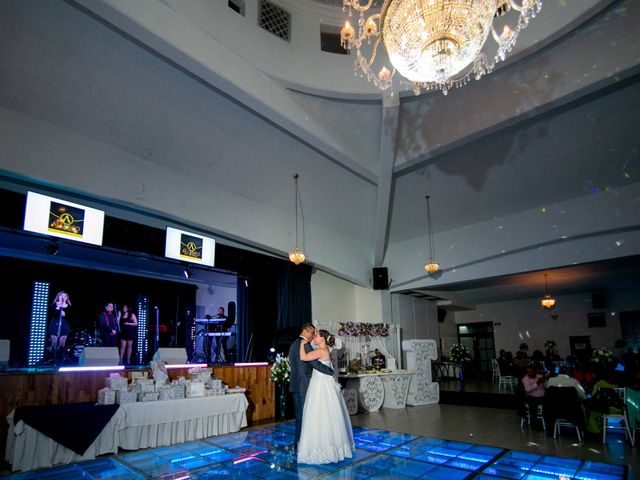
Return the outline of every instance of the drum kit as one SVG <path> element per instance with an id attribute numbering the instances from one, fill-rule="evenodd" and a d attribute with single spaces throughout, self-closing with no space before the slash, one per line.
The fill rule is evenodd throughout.
<path id="1" fill-rule="evenodd" d="M 91 347 L 100 346 L 101 342 L 100 338 L 90 333 L 89 330 L 76 330 L 69 333 L 65 347 L 66 359 L 71 363 L 78 364 L 86 346 Z"/>

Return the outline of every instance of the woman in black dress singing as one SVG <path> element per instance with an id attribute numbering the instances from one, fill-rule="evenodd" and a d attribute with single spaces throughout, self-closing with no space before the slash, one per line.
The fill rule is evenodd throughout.
<path id="1" fill-rule="evenodd" d="M 50 320 L 48 328 L 48 332 L 51 340 L 51 346 L 52 360 L 54 365 L 62 360 L 60 349 L 64 348 L 69 331 L 69 325 L 66 318 L 68 310 L 71 304 L 68 294 L 61 290 L 56 296 L 50 308 Z"/>
<path id="2" fill-rule="evenodd" d="M 118 320 L 120 323 L 120 346 L 119 350 L 120 360 L 120 364 L 123 364 L 123 360 L 126 352 L 126 364 L 129 365 L 131 361 L 132 348 L 136 333 L 136 328 L 138 324 L 137 317 L 131 310 L 129 306 L 125 304 L 123 307 L 122 312 L 118 312 Z"/>

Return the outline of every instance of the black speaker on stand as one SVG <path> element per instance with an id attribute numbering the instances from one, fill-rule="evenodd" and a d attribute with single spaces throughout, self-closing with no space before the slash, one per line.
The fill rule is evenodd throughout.
<path id="1" fill-rule="evenodd" d="M 373 278 L 373 290 L 384 290 L 388 289 L 389 285 L 388 274 L 388 269 L 385 267 L 374 267 L 372 272 Z"/>

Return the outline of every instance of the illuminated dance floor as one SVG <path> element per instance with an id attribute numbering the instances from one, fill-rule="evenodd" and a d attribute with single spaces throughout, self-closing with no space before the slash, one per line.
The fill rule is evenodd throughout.
<path id="1" fill-rule="evenodd" d="M 359 479 L 402 479 L 421 478 L 449 480 L 477 479 L 481 480 L 514 479 L 606 480 L 625 479 L 627 474 L 626 466 L 526 452 L 359 427 L 354 427 L 356 450 L 354 457 L 339 463 L 324 465 L 298 465 L 291 447 L 294 437 L 294 424 L 289 422 L 263 427 L 258 427 L 227 435 L 194 442 L 133 452 L 86 462 L 19 474 L 2 478 L 29 479 L 211 479 L 216 478 L 241 479 L 286 479 L 290 478 Z"/>

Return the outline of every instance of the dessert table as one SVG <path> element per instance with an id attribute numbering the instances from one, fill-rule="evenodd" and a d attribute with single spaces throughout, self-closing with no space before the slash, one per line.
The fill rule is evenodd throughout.
<path id="1" fill-rule="evenodd" d="M 405 408 L 411 378 L 416 372 L 404 371 L 394 371 L 392 372 L 382 372 L 355 374 L 341 374 L 340 379 L 346 381 L 346 389 L 354 389 L 357 393 L 358 402 L 359 408 L 365 411 L 371 412 L 379 410 L 383 406 L 387 408 Z"/>

